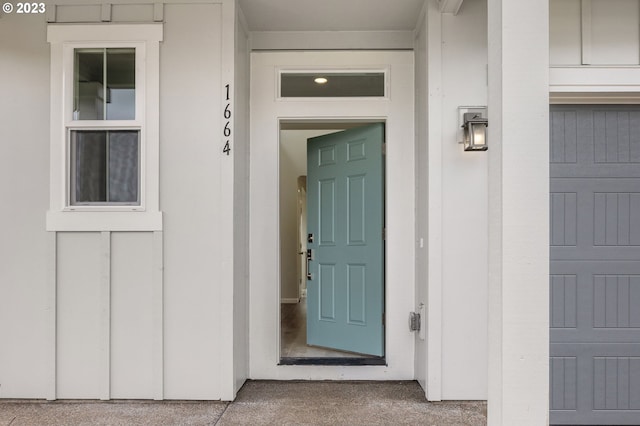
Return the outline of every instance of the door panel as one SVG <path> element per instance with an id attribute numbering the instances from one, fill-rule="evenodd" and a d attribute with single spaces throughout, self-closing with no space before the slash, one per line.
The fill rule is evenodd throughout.
<path id="1" fill-rule="evenodd" d="M 308 233 L 314 234 L 314 241 L 307 246 L 313 251 L 309 267 L 311 278 L 307 284 L 307 344 L 377 356 L 384 356 L 384 329 L 383 322 L 384 300 L 384 264 L 382 235 L 384 226 L 384 184 L 382 146 L 384 138 L 384 124 L 377 123 L 308 140 L 308 191 L 307 195 L 308 217 Z"/>
<path id="2" fill-rule="evenodd" d="M 640 153 L 640 108 L 628 106 L 554 106 L 551 111 L 550 220 L 550 327 L 550 424 L 588 424 L 609 425 L 638 424 L 640 417 Z"/>

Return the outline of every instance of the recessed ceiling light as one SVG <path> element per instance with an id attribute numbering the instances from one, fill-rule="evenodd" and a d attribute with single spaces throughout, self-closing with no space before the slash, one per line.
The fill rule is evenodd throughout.
<path id="1" fill-rule="evenodd" d="M 318 77 L 314 79 L 314 82 L 318 84 L 324 84 L 328 82 L 327 78 L 322 77 Z"/>

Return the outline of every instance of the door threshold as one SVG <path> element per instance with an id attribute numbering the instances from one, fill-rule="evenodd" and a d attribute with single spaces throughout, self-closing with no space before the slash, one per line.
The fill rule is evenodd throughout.
<path id="1" fill-rule="evenodd" d="M 364 358 L 344 357 L 281 357 L 278 365 L 308 365 L 343 366 L 362 366 L 383 365 L 387 365 L 385 357 L 368 357 Z"/>

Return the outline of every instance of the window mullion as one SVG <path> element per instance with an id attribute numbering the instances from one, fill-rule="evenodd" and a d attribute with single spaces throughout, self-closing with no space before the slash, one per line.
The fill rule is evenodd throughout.
<path id="1" fill-rule="evenodd" d="M 105 191 L 106 189 L 105 198 L 107 203 L 111 202 L 110 197 L 110 131 L 106 131 L 106 140 L 105 147 L 106 151 L 105 158 L 106 158 L 105 173 L 106 177 L 105 182 Z"/>

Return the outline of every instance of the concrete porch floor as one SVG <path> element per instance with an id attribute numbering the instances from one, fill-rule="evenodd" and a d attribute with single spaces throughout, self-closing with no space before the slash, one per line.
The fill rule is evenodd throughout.
<path id="1" fill-rule="evenodd" d="M 64 401 L 0 400 L 0 426 L 43 425 L 281 425 L 466 425 L 486 425 L 486 403 L 462 401 L 430 403 L 425 400 L 423 391 L 417 383 L 412 381 L 370 382 L 248 381 L 240 391 L 234 402 L 172 401 Z"/>

